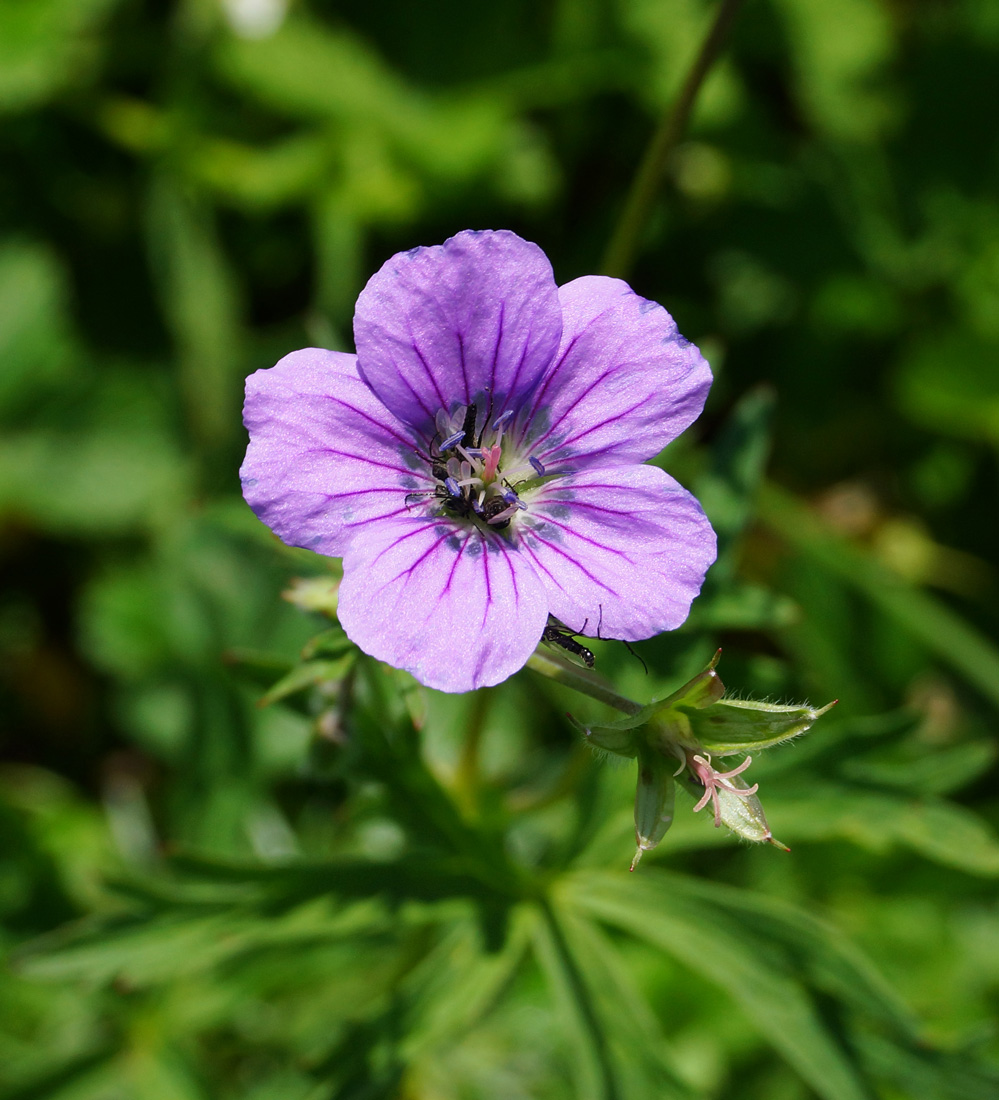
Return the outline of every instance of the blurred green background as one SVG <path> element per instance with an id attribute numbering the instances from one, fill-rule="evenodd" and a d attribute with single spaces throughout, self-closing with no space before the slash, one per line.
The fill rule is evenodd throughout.
<path id="1" fill-rule="evenodd" d="M 600 671 L 642 703 L 677 686 L 723 644 L 722 679 L 739 695 L 842 703 L 803 740 L 753 764 L 773 831 L 793 853 L 740 846 L 681 801 L 675 828 L 630 878 L 632 771 L 593 760 L 561 714 L 600 718 L 601 707 L 525 673 L 475 697 L 439 697 L 356 656 L 314 608 L 329 588 L 331 563 L 278 545 L 238 497 L 243 376 L 306 344 L 348 349 L 354 297 L 391 253 L 472 227 L 512 228 L 547 250 L 560 283 L 597 270 L 646 142 L 689 67 L 713 10 L 698 0 L 308 0 L 4 0 L 0 6 L 0 655 L 0 954 L 0 1100 L 337 1100 L 549 1097 L 990 1100 L 999 1094 L 999 811 L 994 770 L 999 709 L 999 491 L 999 5 L 983 0 L 748 0 L 674 156 L 630 280 L 639 293 L 664 303 L 712 362 L 717 378 L 704 418 L 662 460 L 701 497 L 721 536 L 722 555 L 685 629 L 639 646 L 650 675 L 612 643 L 594 644 Z"/>

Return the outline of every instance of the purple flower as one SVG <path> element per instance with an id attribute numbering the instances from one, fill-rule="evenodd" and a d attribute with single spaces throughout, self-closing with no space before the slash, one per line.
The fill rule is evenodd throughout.
<path id="1" fill-rule="evenodd" d="M 643 464 L 686 428 L 701 411 L 712 378 L 706 362 L 662 307 L 637 295 L 621 280 L 590 275 L 558 288 L 543 251 L 509 231 L 464 231 L 441 245 L 396 254 L 372 277 L 358 299 L 354 322 L 357 356 L 318 349 L 300 350 L 248 378 L 244 416 L 251 440 L 241 472 L 244 496 L 257 515 L 287 543 L 344 558 L 338 614 L 345 632 L 364 651 L 443 691 L 460 692 L 498 683 L 523 666 L 538 644 L 550 614 L 571 630 L 634 642 L 682 624 L 715 555 L 715 536 L 696 500 L 661 469 Z"/>

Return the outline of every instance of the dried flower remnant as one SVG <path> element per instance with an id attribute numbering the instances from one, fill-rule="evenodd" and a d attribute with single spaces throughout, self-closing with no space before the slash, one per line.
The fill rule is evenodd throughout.
<path id="1" fill-rule="evenodd" d="M 337 614 L 348 636 L 368 654 L 408 671 L 428 686 L 455 693 L 498 683 L 526 664 L 553 617 L 571 636 L 600 620 L 602 637 L 636 641 L 681 625 L 715 555 L 715 536 L 697 501 L 662 470 L 645 464 L 699 415 L 712 378 L 706 362 L 661 306 L 640 297 L 620 280 L 589 275 L 559 287 L 540 248 L 507 231 L 466 231 L 437 246 L 395 255 L 372 277 L 358 299 L 354 323 L 357 356 L 318 349 L 300 350 L 248 378 L 244 418 L 251 440 L 241 472 L 245 497 L 258 516 L 286 542 L 344 559 Z"/>
<path id="2" fill-rule="evenodd" d="M 748 756 L 739 766 L 727 772 L 719 772 L 711 766 L 711 757 L 709 753 L 692 755 L 682 766 L 689 767 L 692 778 L 703 785 L 705 792 L 693 808 L 694 812 L 698 812 L 706 806 L 710 800 L 713 804 L 714 827 L 720 827 L 722 821 L 719 791 L 724 791 L 742 798 L 748 798 L 758 790 L 758 784 L 743 789 L 733 785 L 730 780 L 744 772 L 751 765 L 752 757 Z"/>

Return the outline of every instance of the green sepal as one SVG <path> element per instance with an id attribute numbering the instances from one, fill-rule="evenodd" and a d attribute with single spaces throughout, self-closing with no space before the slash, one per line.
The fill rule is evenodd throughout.
<path id="1" fill-rule="evenodd" d="M 644 709 L 651 715 L 660 714 L 667 710 L 680 707 L 685 708 L 702 709 L 710 706 L 721 698 L 725 689 L 715 669 L 720 659 L 722 650 L 718 649 L 705 669 L 690 680 L 675 692 L 662 700 L 651 703 Z"/>
<path id="2" fill-rule="evenodd" d="M 606 726 L 585 726 L 571 715 L 567 714 L 569 721 L 579 730 L 587 744 L 597 750 L 632 759 L 638 754 L 639 739 L 633 730 L 644 720 L 640 717 L 626 718 Z"/>
<path id="3" fill-rule="evenodd" d="M 638 751 L 639 763 L 634 816 L 637 849 L 630 868 L 634 870 L 645 851 L 655 848 L 673 823 L 676 785 L 673 773 L 676 761 L 667 760 L 661 753 L 644 744 Z"/>
<path id="4" fill-rule="evenodd" d="M 722 756 L 764 749 L 789 740 L 807 731 L 815 721 L 829 710 L 835 702 L 818 709 L 805 705 L 781 705 L 749 700 L 720 699 L 707 708 L 697 710 L 684 708 L 690 732 L 698 744 L 712 754 Z"/>
<path id="5" fill-rule="evenodd" d="M 634 721 L 648 725 L 647 738 L 667 755 L 675 755 L 674 746 L 692 750 L 701 747 L 690 716 L 715 705 L 726 690 L 715 669 L 721 654 L 718 649 L 706 668 L 669 696 L 646 706 Z"/>

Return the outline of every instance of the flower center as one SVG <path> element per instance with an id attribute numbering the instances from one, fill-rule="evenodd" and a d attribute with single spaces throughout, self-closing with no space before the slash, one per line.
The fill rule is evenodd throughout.
<path id="1" fill-rule="evenodd" d="M 520 449 L 504 437 L 514 415 L 513 409 L 493 418 L 487 413 L 486 421 L 476 435 L 478 411 L 474 403 L 448 414 L 441 410 L 436 417 L 437 434 L 429 454 L 432 472 L 438 483 L 435 493 L 444 514 L 484 524 L 490 529 L 501 530 L 509 527 L 512 518 L 528 507 L 517 492 L 520 487 L 544 475 L 544 467 L 536 458 L 520 455 Z"/>

